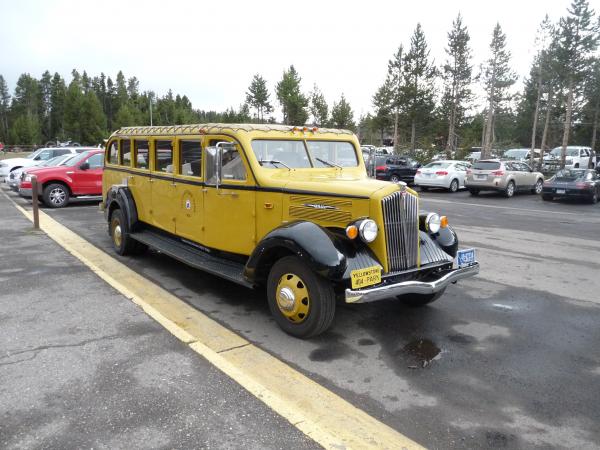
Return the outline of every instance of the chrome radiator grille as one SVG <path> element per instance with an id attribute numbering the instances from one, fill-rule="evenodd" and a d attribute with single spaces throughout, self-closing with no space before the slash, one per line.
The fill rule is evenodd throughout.
<path id="1" fill-rule="evenodd" d="M 405 191 L 399 191 L 383 198 L 382 203 L 386 241 L 388 264 L 388 271 L 392 272 L 404 270 L 416 267 L 418 263 L 419 246 L 418 213 L 418 201 L 417 197 Z"/>

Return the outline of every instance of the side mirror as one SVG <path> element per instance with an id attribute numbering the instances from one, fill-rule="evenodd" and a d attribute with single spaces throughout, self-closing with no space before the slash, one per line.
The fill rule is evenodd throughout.
<path id="1" fill-rule="evenodd" d="M 82 170 L 87 170 L 91 167 L 90 166 L 88 162 L 85 162 L 78 167 Z"/>
<path id="2" fill-rule="evenodd" d="M 32 159 L 36 160 L 34 161 L 39 161 L 41 159 L 40 155 L 38 155 Z"/>

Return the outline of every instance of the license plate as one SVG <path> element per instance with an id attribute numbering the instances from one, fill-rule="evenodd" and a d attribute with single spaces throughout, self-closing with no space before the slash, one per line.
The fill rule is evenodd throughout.
<path id="1" fill-rule="evenodd" d="M 475 249 L 466 249 L 464 250 L 459 250 L 457 254 L 457 264 L 459 268 L 469 266 L 475 263 Z"/>
<path id="2" fill-rule="evenodd" d="M 556 189 L 556 193 L 559 194 L 565 194 L 566 192 L 566 190 L 564 189 Z"/>
<path id="3" fill-rule="evenodd" d="M 380 283 L 381 281 L 381 266 L 373 266 L 362 269 L 353 270 L 351 273 L 351 283 L 352 289 L 359 289 L 368 286 Z"/>
<path id="4" fill-rule="evenodd" d="M 475 179 L 479 180 L 483 180 L 487 179 L 487 175 L 475 175 Z"/>

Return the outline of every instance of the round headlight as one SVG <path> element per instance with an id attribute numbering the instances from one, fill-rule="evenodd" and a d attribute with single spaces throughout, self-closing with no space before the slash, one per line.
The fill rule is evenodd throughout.
<path id="1" fill-rule="evenodd" d="M 428 214 L 425 222 L 427 230 L 432 233 L 435 233 L 439 232 L 441 225 L 441 219 L 439 215 L 435 213 L 431 213 L 429 214 Z"/>
<path id="2" fill-rule="evenodd" d="M 361 237 L 364 241 L 368 243 L 373 242 L 376 238 L 378 233 L 378 229 L 377 225 L 374 221 L 370 219 L 366 219 L 361 222 L 359 226 L 359 233 Z"/>

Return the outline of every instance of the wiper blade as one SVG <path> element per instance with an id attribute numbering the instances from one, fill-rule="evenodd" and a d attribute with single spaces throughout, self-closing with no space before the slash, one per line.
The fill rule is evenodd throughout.
<path id="1" fill-rule="evenodd" d="M 342 166 L 339 165 L 330 161 L 319 158 L 315 158 L 316 160 L 320 162 L 328 165 L 331 167 L 336 167 L 342 169 Z"/>
<path id="2" fill-rule="evenodd" d="M 285 167 L 289 170 L 291 170 L 291 167 L 284 163 L 278 160 L 259 160 L 259 164 L 263 165 L 263 163 L 266 163 L 274 165 L 279 164 Z"/>

